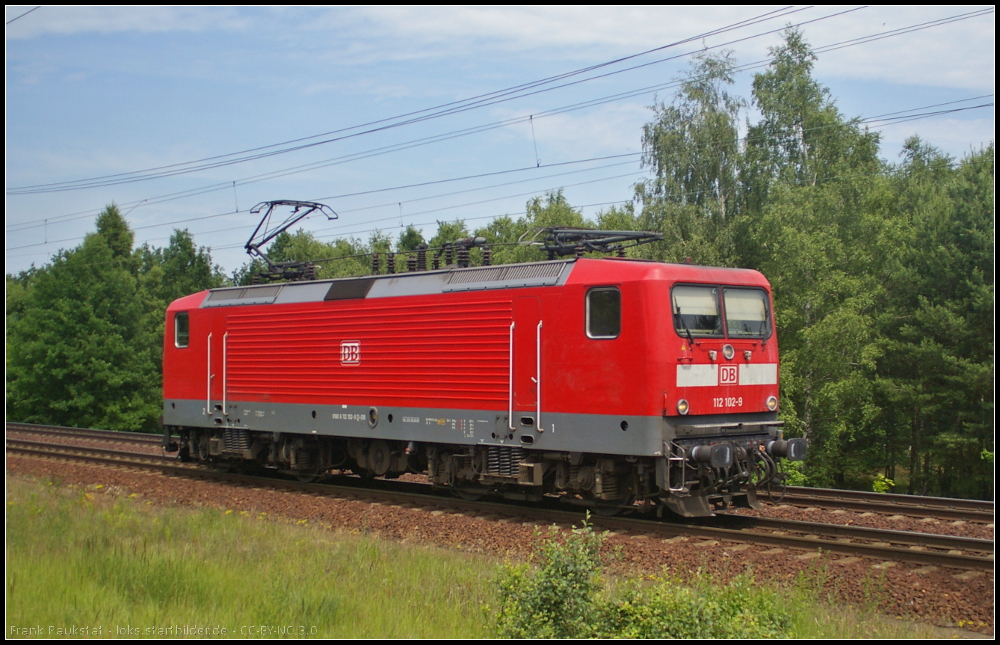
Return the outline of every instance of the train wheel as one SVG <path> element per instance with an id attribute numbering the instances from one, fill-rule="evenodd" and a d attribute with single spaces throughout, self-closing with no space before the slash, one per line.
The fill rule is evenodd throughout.
<path id="1" fill-rule="evenodd" d="M 470 502 L 475 502 L 480 500 L 485 497 L 485 493 L 476 492 L 464 490 L 454 490 L 453 494 L 459 499 Z"/>
<path id="2" fill-rule="evenodd" d="M 387 443 L 383 440 L 375 440 L 370 443 L 367 458 L 367 464 L 370 470 L 377 476 L 382 476 L 386 474 L 390 467 L 392 455 L 391 450 Z"/>
<path id="3" fill-rule="evenodd" d="M 209 437 L 207 433 L 200 435 L 198 443 L 198 455 L 199 461 L 208 461 L 210 456 L 209 447 Z"/>
<path id="4" fill-rule="evenodd" d="M 595 515 L 606 517 L 616 516 L 629 510 L 635 510 L 634 501 L 634 497 L 630 497 L 620 502 L 605 502 L 595 501 L 590 508 Z"/>

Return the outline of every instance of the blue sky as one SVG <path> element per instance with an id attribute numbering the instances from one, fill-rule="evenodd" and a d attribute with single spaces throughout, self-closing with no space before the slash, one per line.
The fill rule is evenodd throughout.
<path id="1" fill-rule="evenodd" d="M 396 237 L 402 224 L 415 224 L 430 238 L 438 221 L 462 219 L 473 229 L 502 214 L 519 215 L 530 197 L 558 187 L 587 216 L 632 197 L 632 186 L 645 176 L 637 158 L 653 98 L 669 101 L 675 91 L 668 85 L 688 68 L 691 53 L 742 38 L 728 47 L 741 65 L 764 60 L 785 24 L 800 23 L 809 43 L 817 48 L 981 11 L 981 7 L 792 8 L 772 7 L 289 8 L 43 7 L 21 17 L 30 6 L 6 6 L 6 73 L 6 272 L 46 263 L 59 249 L 76 246 L 106 203 L 117 202 L 135 230 L 137 242 L 163 247 L 174 228 L 187 228 L 229 273 L 247 259 L 242 247 L 258 222 L 247 210 L 260 201 L 275 199 L 322 200 L 340 214 L 336 223 L 313 217 L 302 225 L 322 239 L 353 236 L 366 240 L 374 228 Z M 815 72 L 847 117 L 871 117 L 913 108 L 915 113 L 973 107 L 994 102 L 995 15 L 991 12 L 820 53 Z M 692 38 L 689 42 L 562 81 L 619 73 L 522 97 L 377 132 L 347 131 L 355 136 L 273 156 L 166 177 L 66 191 L 25 193 L 19 188 L 109 176 L 199 160 L 348 128 L 512 87 Z M 871 123 L 883 138 L 882 157 L 896 163 L 903 140 L 915 134 L 957 158 L 994 140 L 994 108 L 989 105 L 896 124 Z M 753 69 L 739 73 L 734 91 L 749 99 Z M 703 35 L 772 12 L 764 20 L 722 33 Z M 674 56 L 631 71 L 620 70 Z"/>

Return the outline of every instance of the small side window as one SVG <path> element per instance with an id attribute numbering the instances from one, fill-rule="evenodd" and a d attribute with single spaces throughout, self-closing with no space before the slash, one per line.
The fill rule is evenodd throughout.
<path id="1" fill-rule="evenodd" d="M 586 328 L 588 337 L 595 339 L 610 339 L 619 337 L 621 329 L 621 296 L 619 290 L 613 287 L 603 287 L 589 290 L 586 297 Z"/>
<path id="2" fill-rule="evenodd" d="M 189 328 L 189 314 L 186 312 L 180 312 L 175 314 L 174 320 L 175 340 L 175 347 L 180 348 L 184 348 L 188 346 L 190 333 Z"/>

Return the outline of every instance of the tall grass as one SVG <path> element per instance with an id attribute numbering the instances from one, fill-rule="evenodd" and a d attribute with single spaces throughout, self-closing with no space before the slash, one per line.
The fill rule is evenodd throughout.
<path id="1" fill-rule="evenodd" d="M 847 610 L 820 603 L 826 571 L 820 566 L 787 589 L 751 584 L 748 577 L 717 589 L 711 579 L 664 573 L 654 585 L 633 580 L 612 581 L 595 568 L 596 542 L 566 542 L 564 537 L 540 547 L 541 567 L 506 565 L 482 556 L 398 543 L 228 511 L 150 506 L 139 500 L 7 477 L 7 636 L 61 636 L 76 628 L 76 635 L 133 637 L 212 636 L 223 628 L 226 636 L 297 636 L 335 638 L 484 638 L 498 634 L 623 636 L 737 634 L 737 629 L 796 638 L 916 638 L 942 635 L 928 628 L 884 619 L 875 614 L 876 597 L 867 608 Z M 663 620 L 689 622 L 696 614 L 709 621 L 694 631 L 672 628 Z M 561 632 L 560 620 L 574 628 Z M 583 612 L 574 619 L 570 605 Z M 573 605 L 574 593 L 586 601 Z M 719 616 L 729 621 L 721 632 Z M 37 630 L 16 633 L 11 627 Z"/>
<path id="2" fill-rule="evenodd" d="M 342 535 L 307 526 L 295 526 L 219 511 L 143 507 L 134 501 L 80 490 L 72 492 L 8 479 L 7 520 L 7 617 L 9 626 L 104 626 L 103 635 L 116 636 L 126 625 L 141 630 L 139 636 L 176 635 L 168 627 L 226 628 L 228 635 L 299 635 L 321 637 L 486 637 L 482 610 L 484 582 L 493 576 L 494 565 L 485 558 L 402 545 L 369 537 Z"/>

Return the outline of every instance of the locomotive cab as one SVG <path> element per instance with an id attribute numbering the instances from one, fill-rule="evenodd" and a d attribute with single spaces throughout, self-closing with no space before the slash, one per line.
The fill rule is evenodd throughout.
<path id="1" fill-rule="evenodd" d="M 782 441 L 781 424 L 777 419 L 778 399 L 778 347 L 774 337 L 772 304 L 767 283 L 758 275 L 723 275 L 711 270 L 703 281 L 677 281 L 670 284 L 669 297 L 675 377 L 672 387 L 663 394 L 663 412 L 667 422 L 665 454 L 658 471 L 658 485 L 670 493 L 663 500 L 666 507 L 684 516 L 710 515 L 712 506 L 731 502 L 757 508 L 755 485 L 770 482 L 777 474 L 777 460 L 782 457 L 804 458 L 805 446 L 803 440 Z"/>

